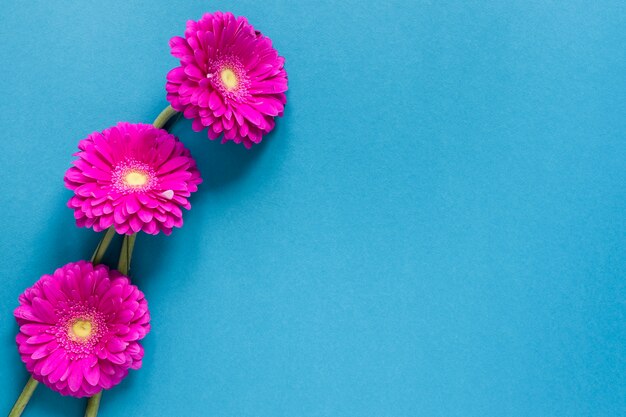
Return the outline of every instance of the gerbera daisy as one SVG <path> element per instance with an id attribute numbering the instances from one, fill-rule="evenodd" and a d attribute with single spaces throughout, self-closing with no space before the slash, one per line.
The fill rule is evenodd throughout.
<path id="1" fill-rule="evenodd" d="M 156 234 L 160 231 L 170 235 L 173 227 L 182 227 L 182 208 L 190 209 L 188 198 L 202 181 L 195 162 L 190 153 L 178 139 L 166 131 L 147 124 L 121 123 L 101 132 L 93 133 L 79 143 L 78 158 L 65 174 L 65 185 L 76 194 L 68 201 L 68 207 L 73 208 L 78 227 L 91 227 L 96 231 L 101 231 L 113 226 L 119 234 L 131 234 L 141 230 L 150 234 Z"/>
<path id="2" fill-rule="evenodd" d="M 19 297 L 20 306 L 13 311 L 20 328 L 16 340 L 21 358 L 33 378 L 61 394 L 77 397 L 90 396 L 119 384 L 131 369 L 139 369 L 142 363 L 143 349 L 138 341 L 146 336 L 150 328 L 148 307 L 143 293 L 122 274 L 103 265 L 94 266 L 86 260 L 68 264 L 56 270 L 53 275 L 45 275 Z"/>
<path id="3" fill-rule="evenodd" d="M 250 148 L 253 143 L 259 143 L 264 135 L 274 129 L 274 116 L 282 116 L 286 101 L 287 75 L 284 69 L 284 60 L 272 46 L 271 40 L 254 29 L 244 17 L 236 17 L 231 13 L 216 12 L 212 14 L 206 14 L 198 21 L 188 21 L 184 37 L 173 37 L 170 42 L 172 56 L 180 59 L 181 65 L 168 73 L 166 87 L 168 100 L 173 108 L 193 120 L 192 128 L 198 132 L 208 126 L 208 138 L 215 139 L 224 133 L 223 142 L 230 140 Z"/>

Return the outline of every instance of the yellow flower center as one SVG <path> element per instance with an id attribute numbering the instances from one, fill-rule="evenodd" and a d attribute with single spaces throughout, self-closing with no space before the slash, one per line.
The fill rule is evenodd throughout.
<path id="1" fill-rule="evenodd" d="M 145 173 L 138 171 L 129 171 L 124 177 L 124 181 L 128 186 L 135 187 L 139 187 L 145 185 L 148 181 L 148 177 Z"/>
<path id="2" fill-rule="evenodd" d="M 87 339 L 91 335 L 92 331 L 92 323 L 87 320 L 78 320 L 72 324 L 71 329 L 72 334 L 75 338 L 82 339 Z"/>
<path id="3" fill-rule="evenodd" d="M 237 86 L 238 84 L 238 80 L 236 75 L 231 69 L 227 68 L 224 68 L 220 73 L 221 80 L 226 89 L 230 91 L 234 90 Z"/>

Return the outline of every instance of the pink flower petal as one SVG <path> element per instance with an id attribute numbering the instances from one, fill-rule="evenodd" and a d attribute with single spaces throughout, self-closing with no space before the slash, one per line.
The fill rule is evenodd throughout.
<path id="1" fill-rule="evenodd" d="M 161 229 L 158 218 L 153 225 L 146 225 L 155 219 L 154 211 L 159 209 L 161 200 L 155 196 L 167 189 L 160 186 L 160 176 L 181 175 L 185 190 L 179 190 L 186 196 L 197 190 L 197 185 L 202 182 L 196 165 L 189 152 L 178 139 L 164 130 L 158 129 L 151 125 L 120 123 L 114 127 L 90 135 L 79 143 L 79 157 L 67 172 L 65 178 L 65 186 L 74 191 L 75 195 L 69 200 L 68 205 L 73 210 L 77 225 L 81 227 L 90 227 L 97 231 L 101 231 L 113 226 L 118 233 L 123 234 L 135 233 L 145 227 L 153 233 L 158 233 Z M 168 76 L 168 82 L 177 82 L 180 88 L 175 91 L 181 91 L 185 88 L 197 90 L 197 83 L 189 79 L 182 69 L 172 70 Z M 183 41 L 179 39 L 173 42 L 177 45 Z M 187 114 L 199 114 L 197 110 Z M 49 320 L 49 313 L 45 317 L 44 321 Z M 182 203 L 181 207 L 187 207 L 187 203 Z M 29 310 L 21 314 L 30 314 Z M 177 220 L 175 224 L 183 224 Z"/>
<path id="2" fill-rule="evenodd" d="M 86 366 L 83 368 L 83 372 L 85 379 L 90 385 L 95 386 L 98 384 L 100 377 L 100 367 L 97 363 L 93 366 Z"/>
<path id="3" fill-rule="evenodd" d="M 282 116 L 286 99 L 284 92 L 288 89 L 287 75 L 284 69 L 284 60 L 272 46 L 271 40 L 254 29 L 245 18 L 237 17 L 230 13 L 205 14 L 199 21 L 188 21 L 184 37 L 173 37 L 170 42 L 172 54 L 180 59 L 181 65 L 168 73 L 166 87 L 168 100 L 175 109 L 183 112 L 184 116 L 194 120 L 192 127 L 196 132 L 208 126 L 207 134 L 210 139 L 216 139 L 224 132 L 224 141 L 232 140 L 248 147 L 261 141 L 263 135 L 274 128 L 273 118 Z M 261 131 L 240 128 L 245 125 L 244 118 Z M 235 130 L 233 124 L 223 122 L 234 117 L 238 126 Z M 227 85 L 222 79 L 225 73 L 230 78 Z M 202 111 L 209 107 L 211 114 Z M 232 106 L 242 109 L 233 111 Z"/>
<path id="4" fill-rule="evenodd" d="M 39 381 L 61 394 L 77 397 L 91 396 L 103 389 L 107 389 L 119 383 L 128 373 L 128 369 L 138 369 L 144 352 L 135 341 L 126 340 L 130 337 L 137 340 L 143 338 L 150 329 L 147 305 L 144 295 L 125 276 L 102 265 L 95 266 L 85 260 L 68 264 L 56 270 L 53 275 L 45 275 L 19 297 L 20 306 L 15 310 L 15 317 L 21 327 L 16 339 L 21 359 L 25 362 L 27 370 Z M 32 321 L 42 315 L 49 315 L 51 309 L 57 320 L 47 323 Z M 86 321 L 91 324 L 87 330 L 74 327 Z M 103 377 L 102 369 L 107 369 L 108 374 Z M 172 213 L 175 207 L 168 207 Z"/>

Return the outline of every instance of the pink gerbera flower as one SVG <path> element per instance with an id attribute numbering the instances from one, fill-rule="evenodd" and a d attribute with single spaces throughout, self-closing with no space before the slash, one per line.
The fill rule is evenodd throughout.
<path id="1" fill-rule="evenodd" d="M 160 231 L 170 235 L 173 227 L 182 227 L 182 207 L 190 209 L 188 198 L 202 181 L 195 162 L 190 153 L 178 139 L 164 130 L 145 124 L 120 123 L 116 126 L 90 135 L 79 143 L 78 158 L 66 173 L 65 180 L 66 187 L 74 191 L 75 195 L 68 201 L 68 206 L 73 209 L 78 227 L 91 227 L 96 231 L 101 231 L 113 226 L 119 234 L 131 234 L 141 230 L 150 234 L 156 234 Z"/>
<path id="2" fill-rule="evenodd" d="M 271 40 L 254 29 L 244 17 L 236 17 L 231 13 L 217 12 L 213 14 L 206 14 L 198 21 L 188 21 L 184 37 L 173 37 L 170 42 L 172 56 L 180 59 L 181 65 L 168 73 L 166 87 L 168 100 L 175 110 L 184 112 L 184 116 L 193 120 L 192 128 L 198 132 L 208 126 L 208 138 L 215 139 L 224 133 L 223 142 L 232 140 L 249 148 L 262 140 L 262 136 L 274 129 L 274 116 L 282 116 L 286 101 L 287 75 L 284 69 L 284 60 L 272 46 Z"/>
<path id="3" fill-rule="evenodd" d="M 61 394 L 77 397 L 92 396 L 104 389 L 108 389 L 118 384 L 128 373 L 128 369 L 140 369 L 144 351 L 139 342 L 150 330 L 148 306 L 143 293 L 119 272 L 102 265 L 94 266 L 86 260 L 68 264 L 56 270 L 53 275 L 45 275 L 19 297 L 20 306 L 15 309 L 14 314 L 19 326 L 19 332 L 16 338 L 18 349 L 22 359 L 33 378 Z"/>

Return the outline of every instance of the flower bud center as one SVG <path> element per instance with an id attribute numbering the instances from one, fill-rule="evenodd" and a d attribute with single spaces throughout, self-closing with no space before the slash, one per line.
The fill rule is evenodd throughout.
<path id="1" fill-rule="evenodd" d="M 220 73 L 221 80 L 225 88 L 230 91 L 234 90 L 237 87 L 238 83 L 238 79 L 234 71 L 229 68 L 224 68 Z"/>
<path id="2" fill-rule="evenodd" d="M 148 181 L 148 176 L 143 172 L 134 170 L 127 173 L 124 177 L 124 181 L 128 186 L 135 187 L 139 187 L 145 185 Z"/>
<path id="3" fill-rule="evenodd" d="M 85 339 L 89 337 L 92 332 L 92 323 L 87 320 L 81 320 L 79 319 L 74 322 L 71 327 L 71 331 L 74 337 L 80 339 Z"/>

